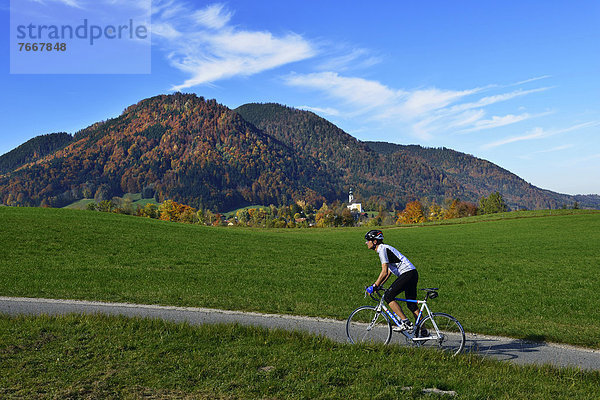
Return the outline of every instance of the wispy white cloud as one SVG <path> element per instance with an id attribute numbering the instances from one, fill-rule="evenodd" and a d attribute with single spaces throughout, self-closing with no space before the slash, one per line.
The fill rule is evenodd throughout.
<path id="1" fill-rule="evenodd" d="M 324 60 L 321 64 L 316 67 L 317 70 L 343 72 L 351 69 L 355 70 L 368 68 L 380 63 L 382 61 L 381 57 L 370 54 L 372 53 L 366 49 L 356 48 L 349 50 L 344 48 L 340 50 L 340 55 L 331 56 Z"/>
<path id="2" fill-rule="evenodd" d="M 304 106 L 297 106 L 296 108 L 313 112 L 319 114 L 334 116 L 338 116 L 341 114 L 340 111 L 334 108 L 323 108 L 307 106 L 303 105 Z"/>
<path id="3" fill-rule="evenodd" d="M 550 75 L 544 75 L 542 76 L 531 78 L 514 83 L 513 83 L 508 86 L 519 86 L 528 83 L 544 79 L 547 79 L 553 77 Z"/>
<path id="4" fill-rule="evenodd" d="M 219 80 L 239 76 L 249 76 L 287 64 L 313 57 L 316 51 L 311 44 L 300 35 L 293 33 L 278 36 L 270 32 L 243 30 L 230 25 L 233 13 L 222 4 L 214 4 L 201 9 L 193 9 L 184 3 L 174 0 L 159 1 L 153 12 L 153 34 L 157 36 L 162 47 L 166 53 L 171 65 L 191 76 L 183 82 L 173 86 L 171 90 L 180 90 L 203 84 L 210 84 Z"/>
<path id="5" fill-rule="evenodd" d="M 530 114 L 525 113 L 520 115 L 514 115 L 510 114 L 502 117 L 497 116 L 493 116 L 492 119 L 484 120 L 479 120 L 474 122 L 474 127 L 466 129 L 461 132 L 471 132 L 486 129 L 494 128 L 511 124 L 525 120 L 531 118 Z"/>
<path id="6" fill-rule="evenodd" d="M 418 119 L 412 124 L 413 134 L 421 139 L 430 140 L 436 133 L 452 131 L 456 133 L 464 133 L 473 132 L 485 129 L 490 129 L 523 121 L 527 119 L 549 114 L 545 113 L 532 115 L 526 113 L 519 116 L 509 115 L 501 117 L 496 115 L 489 119 L 485 119 L 487 113 L 485 109 L 495 104 L 530 94 L 547 90 L 547 88 L 541 88 L 524 91 L 520 90 L 483 97 L 475 101 L 460 102 L 465 97 L 471 96 L 497 88 L 497 85 L 488 85 L 483 87 L 462 91 L 457 91 L 454 97 L 442 107 L 435 108 L 412 114 L 413 120 Z M 389 111 L 399 111 L 395 109 Z"/>
<path id="7" fill-rule="evenodd" d="M 81 1 L 75 0 L 32 0 L 35 2 L 43 4 L 54 3 L 59 3 L 72 7 L 78 8 L 82 8 L 82 6 Z"/>
<path id="8" fill-rule="evenodd" d="M 441 90 L 436 88 L 420 89 L 411 91 L 393 89 L 377 81 L 354 77 L 341 76 L 336 72 L 321 72 L 306 74 L 290 74 L 284 78 L 287 85 L 314 89 L 324 92 L 331 98 L 342 102 L 349 106 L 354 107 L 353 114 L 360 115 L 370 113 L 372 118 L 379 119 L 401 118 L 408 119 L 423 115 L 442 108 L 464 97 L 479 91 L 481 89 L 462 90 L 464 91 Z M 372 113 L 375 108 L 376 112 Z"/>
<path id="9" fill-rule="evenodd" d="M 248 76 L 310 57 L 312 53 L 311 47 L 299 36 L 292 34 L 278 38 L 267 32 L 228 32 L 217 35 L 200 37 L 196 42 L 200 46 L 205 46 L 206 52 L 200 52 L 193 46 L 183 46 L 169 55 L 172 65 L 184 72 L 188 72 L 192 77 L 179 85 L 175 85 L 172 89 L 178 90 L 237 76 Z"/>
<path id="10" fill-rule="evenodd" d="M 484 149 L 489 149 L 517 142 L 531 140 L 548 138 L 549 137 L 565 133 L 572 132 L 591 127 L 600 126 L 600 121 L 589 121 L 589 122 L 578 124 L 567 128 L 555 130 L 544 130 L 543 128 L 537 127 L 532 130 L 527 132 L 523 135 L 510 137 L 481 146 Z"/>
<path id="11" fill-rule="evenodd" d="M 354 77 L 343 76 L 336 72 L 326 71 L 306 74 L 290 74 L 284 78 L 286 85 L 317 90 L 325 94 L 332 101 L 341 103 L 346 109 L 345 114 L 351 116 L 364 116 L 373 121 L 401 124 L 409 127 L 413 135 L 424 140 L 431 140 L 436 133 L 453 131 L 465 133 L 500 127 L 549 114 L 550 112 L 534 114 L 524 113 L 517 115 L 511 114 L 486 118 L 487 113 L 486 108 L 492 105 L 528 95 L 545 91 L 548 87 L 525 90 L 521 89 L 482 97 L 470 100 L 474 97 L 492 89 L 498 89 L 497 84 L 461 90 L 451 90 L 436 88 L 420 88 L 411 90 L 391 88 L 377 81 Z M 541 78 L 528 79 L 527 82 L 537 80 Z"/>
<path id="12" fill-rule="evenodd" d="M 153 22 L 152 25 L 152 34 L 169 40 L 173 40 L 181 37 L 182 33 L 176 30 L 172 25 L 167 23 Z"/>
<path id="13" fill-rule="evenodd" d="M 488 149 L 508 144 L 516 142 L 528 140 L 545 138 L 554 135 L 550 132 L 546 132 L 542 127 L 537 127 L 523 135 L 519 136 L 515 136 L 507 138 L 484 145 L 481 148 Z"/>
<path id="14" fill-rule="evenodd" d="M 469 128 L 461 130 L 460 132 L 463 133 L 473 132 L 487 129 L 491 129 L 516 123 L 535 118 L 540 117 L 552 114 L 552 112 L 545 112 L 543 113 L 533 114 L 525 113 L 518 115 L 509 114 L 504 116 L 494 116 L 490 119 L 480 119 L 473 122 L 473 126 Z"/>
<path id="15" fill-rule="evenodd" d="M 198 24 L 209 28 L 216 29 L 220 29 L 225 27 L 228 23 L 233 15 L 233 13 L 225 9 L 223 4 L 214 4 L 203 9 L 195 11 L 192 15 L 192 17 Z"/>
<path id="16" fill-rule="evenodd" d="M 518 158 L 525 159 L 530 159 L 537 155 L 551 153 L 557 152 L 569 149 L 575 147 L 575 145 L 573 144 L 565 144 L 548 149 L 540 150 L 524 155 L 522 155 Z"/>
<path id="17" fill-rule="evenodd" d="M 378 82 L 354 77 L 344 77 L 335 72 L 322 72 L 318 73 L 301 74 L 293 73 L 283 78 L 286 84 L 292 86 L 314 89 L 324 92 L 330 97 L 352 107 L 354 114 L 363 114 L 374 108 L 378 108 L 387 104 L 394 103 L 396 98 L 404 94 L 400 91 L 395 91 Z"/>
<path id="18" fill-rule="evenodd" d="M 486 107 L 497 103 L 506 101 L 531 94 L 545 91 L 551 88 L 547 87 L 544 87 L 528 90 L 518 90 L 506 93 L 491 96 L 487 96 L 480 99 L 476 101 L 457 105 L 448 110 L 451 114 L 457 112 L 470 109 Z"/>

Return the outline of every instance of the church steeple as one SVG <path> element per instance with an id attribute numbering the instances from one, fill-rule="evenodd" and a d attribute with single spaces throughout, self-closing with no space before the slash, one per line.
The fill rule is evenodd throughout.
<path id="1" fill-rule="evenodd" d="M 363 212 L 361 203 L 357 203 L 354 197 L 353 193 L 352 188 L 350 188 L 349 193 L 349 203 L 346 207 L 354 213 L 355 212 L 361 213 Z"/>

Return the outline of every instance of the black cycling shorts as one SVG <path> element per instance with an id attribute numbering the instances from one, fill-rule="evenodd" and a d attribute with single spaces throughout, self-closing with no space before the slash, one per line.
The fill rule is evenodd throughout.
<path id="1" fill-rule="evenodd" d="M 395 300 L 399 293 L 405 291 L 405 299 L 416 300 L 417 296 L 417 292 L 418 274 L 416 269 L 404 273 L 399 276 L 386 291 L 384 295 L 384 300 L 388 303 Z M 414 311 L 418 309 L 417 303 L 407 302 L 407 306 L 409 310 Z"/>

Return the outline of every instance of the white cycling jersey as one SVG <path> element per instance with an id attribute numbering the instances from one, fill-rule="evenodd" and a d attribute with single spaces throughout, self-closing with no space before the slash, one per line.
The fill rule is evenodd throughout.
<path id="1" fill-rule="evenodd" d="M 403 255 L 399 251 L 393 247 L 382 243 L 378 245 L 377 250 L 382 264 L 387 263 L 391 272 L 395 275 L 399 276 L 406 272 L 416 269 L 412 263 Z"/>

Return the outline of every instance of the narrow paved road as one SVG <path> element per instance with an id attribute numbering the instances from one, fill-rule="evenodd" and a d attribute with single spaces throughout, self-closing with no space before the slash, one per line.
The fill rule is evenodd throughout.
<path id="1" fill-rule="evenodd" d="M 345 322 L 329 319 L 282 315 L 267 314 L 199 308 L 82 301 L 26 298 L 0 297 L 0 313 L 12 315 L 22 314 L 37 315 L 43 314 L 52 315 L 70 314 L 68 313 L 119 315 L 161 319 L 176 322 L 187 322 L 193 325 L 217 323 L 232 323 L 290 330 L 296 330 L 325 336 L 339 342 L 346 342 Z M 517 364 L 549 364 L 561 367 L 573 367 L 589 370 L 600 370 L 600 350 L 592 350 L 563 345 L 529 342 L 507 338 L 467 334 L 467 349 L 488 357 L 513 362 Z M 392 341 L 404 340 L 401 335 L 394 335 Z"/>

